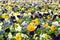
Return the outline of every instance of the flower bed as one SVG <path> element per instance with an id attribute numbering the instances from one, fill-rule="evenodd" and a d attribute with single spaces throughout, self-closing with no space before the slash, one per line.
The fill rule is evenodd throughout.
<path id="1" fill-rule="evenodd" d="M 58 3 L 58 6 L 56 5 L 49 6 L 52 4 L 48 5 L 45 3 L 45 4 L 40 6 L 37 4 L 31 5 L 33 4 L 25 5 L 20 6 L 22 5 L 18 5 L 13 3 L 9 3 L 3 4 L 3 2 L 0 6 L 0 40 L 60 40 L 60 8 Z"/>

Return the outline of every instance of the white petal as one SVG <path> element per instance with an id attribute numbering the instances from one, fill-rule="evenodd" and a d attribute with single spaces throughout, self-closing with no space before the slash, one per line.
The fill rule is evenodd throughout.
<path id="1" fill-rule="evenodd" d="M 10 32 L 8 35 L 9 38 L 12 38 L 12 34 Z"/>

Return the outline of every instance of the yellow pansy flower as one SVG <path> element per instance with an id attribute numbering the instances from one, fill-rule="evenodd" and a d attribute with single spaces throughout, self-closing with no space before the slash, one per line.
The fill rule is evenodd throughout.
<path id="1" fill-rule="evenodd" d="M 9 6 L 8 10 L 12 11 L 12 7 Z"/>
<path id="2" fill-rule="evenodd" d="M 39 21 L 37 17 L 35 20 L 35 24 L 38 25 L 39 23 Z"/>
<path id="3" fill-rule="evenodd" d="M 55 8 L 57 6 L 52 5 L 51 8 Z"/>
<path id="4" fill-rule="evenodd" d="M 48 23 L 45 23 L 44 26 L 46 29 L 48 27 Z"/>
<path id="5" fill-rule="evenodd" d="M 59 9 L 57 10 L 56 11 L 56 12 L 60 12 L 60 9 Z"/>
<path id="6" fill-rule="evenodd" d="M 5 18 L 9 18 L 8 14 L 7 16 L 6 14 Z"/>
<path id="7" fill-rule="evenodd" d="M 11 2 L 8 2 L 8 5 L 11 5 Z"/>
<path id="8" fill-rule="evenodd" d="M 18 26 L 18 24 L 16 23 L 14 23 L 14 27 L 17 28 Z"/>
<path id="9" fill-rule="evenodd" d="M 1 15 L 2 18 L 6 18 L 6 15 L 8 14 L 5 13 Z"/>
<path id="10" fill-rule="evenodd" d="M 45 19 L 47 17 L 42 17 Z"/>
<path id="11" fill-rule="evenodd" d="M 7 9 L 10 7 L 6 6 L 4 7 Z"/>
<path id="12" fill-rule="evenodd" d="M 20 23 L 22 22 L 22 20 L 18 18 L 18 19 L 15 20 Z"/>
<path id="13" fill-rule="evenodd" d="M 35 25 L 35 20 L 32 20 L 31 24 L 32 22 L 32 25 Z"/>
<path id="14" fill-rule="evenodd" d="M 38 25 L 39 23 L 38 19 L 37 18 L 34 20 L 32 20 L 32 24 L 34 25 Z"/>
<path id="15" fill-rule="evenodd" d="M 32 8 L 30 8 L 29 12 L 31 12 L 35 9 Z"/>
<path id="16" fill-rule="evenodd" d="M 45 9 L 41 9 L 41 12 L 45 12 Z"/>
<path id="17" fill-rule="evenodd" d="M 12 15 L 14 16 L 21 15 L 18 13 L 20 12 L 17 12 Z"/>
<path id="18" fill-rule="evenodd" d="M 50 37 L 48 36 L 50 35 L 46 34 L 45 35 L 46 40 Z"/>
<path id="19" fill-rule="evenodd" d="M 47 19 L 50 20 L 51 18 L 50 19 L 49 15 Z"/>
<path id="20" fill-rule="evenodd" d="M 25 10 L 25 8 L 22 8 L 22 10 Z"/>
<path id="21" fill-rule="evenodd" d="M 22 40 L 22 37 L 20 33 L 17 33 L 15 39 L 18 40 Z"/>
<path id="22" fill-rule="evenodd" d="M 35 26 L 34 25 L 30 25 L 30 23 L 27 27 L 27 30 L 32 31 L 36 30 L 35 29 Z"/>
<path id="23" fill-rule="evenodd" d="M 53 31 L 55 30 L 55 26 L 53 25 L 49 28 Z"/>

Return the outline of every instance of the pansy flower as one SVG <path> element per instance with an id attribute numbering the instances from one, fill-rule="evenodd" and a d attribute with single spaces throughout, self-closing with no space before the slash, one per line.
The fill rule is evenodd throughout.
<path id="1" fill-rule="evenodd" d="M 58 21 L 54 21 L 56 22 L 52 22 L 53 25 L 58 26 L 59 26 L 59 25 Z"/>
<path id="2" fill-rule="evenodd" d="M 9 37 L 11 40 L 12 36 L 12 33 L 9 33 L 8 35 L 8 39 Z"/>
<path id="3" fill-rule="evenodd" d="M 0 34 L 3 34 L 4 32 L 4 30 L 0 30 Z"/>
<path id="4" fill-rule="evenodd" d="M 48 23 L 45 23 L 44 26 L 46 29 L 48 27 Z"/>
<path id="5" fill-rule="evenodd" d="M 7 32 L 10 32 L 10 28 L 7 28 L 3 31 Z"/>
<path id="6" fill-rule="evenodd" d="M 52 23 L 52 26 L 50 28 L 53 32 L 55 29 L 55 27 Z"/>
<path id="7" fill-rule="evenodd" d="M 52 24 L 52 20 L 51 19 L 48 23 L 48 24 Z"/>
<path id="8" fill-rule="evenodd" d="M 15 37 L 16 40 L 22 40 L 22 37 L 20 33 L 17 33 Z"/>
<path id="9" fill-rule="evenodd" d="M 0 18 L 0 21 L 4 22 L 2 21 L 6 20 L 4 18 Z"/>
<path id="10" fill-rule="evenodd" d="M 9 22 L 4 22 L 3 25 L 5 26 L 9 24 Z"/>
<path id="11" fill-rule="evenodd" d="M 0 16 L 3 18 L 5 18 L 7 14 L 5 13 L 4 13 Z"/>
<path id="12" fill-rule="evenodd" d="M 16 31 L 21 31 L 22 29 L 22 28 L 18 23 L 18 27 L 15 28 Z"/>
<path id="13" fill-rule="evenodd" d="M 2 15 L 2 12 L 0 12 L 0 15 Z"/>
<path id="14" fill-rule="evenodd" d="M 32 31 L 34 31 L 35 30 L 35 26 L 30 24 L 27 26 L 27 30 Z"/>

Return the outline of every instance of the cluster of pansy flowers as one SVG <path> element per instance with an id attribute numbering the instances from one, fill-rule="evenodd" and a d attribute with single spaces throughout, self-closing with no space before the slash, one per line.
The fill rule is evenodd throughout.
<path id="1" fill-rule="evenodd" d="M 57 6 L 57 10 L 55 6 L 49 6 L 45 3 L 44 5 L 39 6 L 38 4 L 34 4 L 34 6 L 31 4 L 27 5 L 29 6 L 25 5 L 21 5 L 23 6 L 12 3 L 5 3 L 7 4 L 2 3 L 0 6 L 0 40 L 60 40 L 60 11 L 59 6 Z"/>

